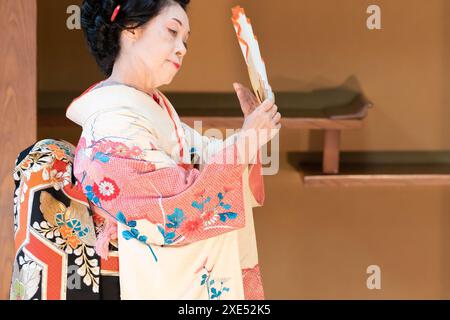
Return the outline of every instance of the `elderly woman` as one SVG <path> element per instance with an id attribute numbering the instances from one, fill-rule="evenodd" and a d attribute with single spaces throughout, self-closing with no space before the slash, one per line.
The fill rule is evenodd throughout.
<path id="1" fill-rule="evenodd" d="M 264 189 L 261 171 L 260 148 L 274 137 L 280 128 L 280 115 L 273 100 L 266 100 L 261 105 L 245 86 L 234 84 L 246 119 L 241 130 L 225 140 L 213 139 L 203 136 L 181 121 L 171 103 L 157 88 L 170 83 L 183 64 L 190 32 L 189 20 L 185 10 L 190 0 L 84 0 L 82 8 L 82 26 L 91 52 L 107 78 L 91 87 L 71 103 L 66 116 L 84 128 L 75 154 L 74 173 L 90 203 L 98 230 L 96 250 L 105 266 L 116 258 L 119 278 L 121 299 L 263 299 L 264 295 L 258 263 L 252 208 L 263 204 Z"/>

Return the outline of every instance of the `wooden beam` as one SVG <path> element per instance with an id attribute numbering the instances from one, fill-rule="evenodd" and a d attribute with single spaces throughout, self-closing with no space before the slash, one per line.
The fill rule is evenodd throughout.
<path id="1" fill-rule="evenodd" d="M 281 122 L 282 128 L 297 129 L 311 129 L 315 130 L 332 129 L 341 129 L 339 130 L 356 129 L 361 128 L 363 124 L 363 120 L 359 119 L 345 120 L 338 120 L 319 118 L 290 118 L 282 117 Z M 194 121 L 202 121 L 203 126 L 213 127 L 236 128 L 242 127 L 243 121 L 243 117 L 213 117 L 209 116 L 199 117 L 188 117 L 180 116 L 181 120 L 190 126 L 193 126 Z"/>
<path id="2" fill-rule="evenodd" d="M 339 171 L 339 162 L 340 140 L 340 130 L 325 130 L 324 137 L 323 160 L 323 172 L 327 174 L 337 174 Z"/>

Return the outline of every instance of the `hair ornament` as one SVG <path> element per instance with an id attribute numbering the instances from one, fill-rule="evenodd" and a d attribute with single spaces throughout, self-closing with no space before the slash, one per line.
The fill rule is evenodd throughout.
<path id="1" fill-rule="evenodd" d="M 120 5 L 117 5 L 111 17 L 111 22 L 115 22 L 114 21 L 116 18 L 118 14 L 121 7 Z"/>

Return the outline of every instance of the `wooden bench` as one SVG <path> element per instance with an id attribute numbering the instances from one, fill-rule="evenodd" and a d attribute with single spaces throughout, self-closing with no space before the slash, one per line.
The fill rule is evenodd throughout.
<path id="1" fill-rule="evenodd" d="M 334 88 L 311 91 L 306 93 L 300 92 L 276 92 L 276 103 L 282 116 L 282 124 L 283 128 L 318 130 L 324 130 L 322 173 L 331 174 L 339 174 L 339 160 L 341 131 L 362 128 L 363 120 L 367 115 L 368 109 L 372 104 L 361 93 L 346 89 Z M 238 105 L 238 100 L 234 93 L 168 93 L 167 95 L 176 109 L 183 121 L 192 126 L 195 120 L 201 120 L 203 125 L 209 127 L 240 128 L 243 122 L 242 113 Z"/>

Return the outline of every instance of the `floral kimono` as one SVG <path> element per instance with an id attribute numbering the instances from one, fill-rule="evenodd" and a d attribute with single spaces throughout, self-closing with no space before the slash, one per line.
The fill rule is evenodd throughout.
<path id="1" fill-rule="evenodd" d="M 69 143 L 61 140 L 46 139 L 36 143 L 22 152 L 16 160 L 14 175 L 15 186 L 14 205 L 14 227 L 15 255 L 10 293 L 10 300 L 84 300 L 119 299 L 120 294 L 117 267 L 114 266 L 114 260 L 101 259 L 95 251 L 97 235 L 103 224 L 102 217 L 93 216 L 88 201 L 79 184 L 75 184 L 72 170 L 75 147 Z M 108 255 L 117 256 L 117 248 L 111 241 Z"/>
<path id="2" fill-rule="evenodd" d="M 263 204 L 264 190 L 260 152 L 255 163 L 239 163 L 236 142 L 237 133 L 224 140 L 203 136 L 181 121 L 168 99 L 158 89 L 148 94 L 128 86 L 118 84 L 89 89 L 71 103 L 67 111 L 67 117 L 81 126 L 83 131 L 75 153 L 74 173 L 94 211 L 105 219 L 96 244 L 96 251 L 107 262 L 110 258 L 109 248 L 112 240 L 118 244 L 118 268 L 121 299 L 265 299 L 259 267 L 252 209 Z"/>

